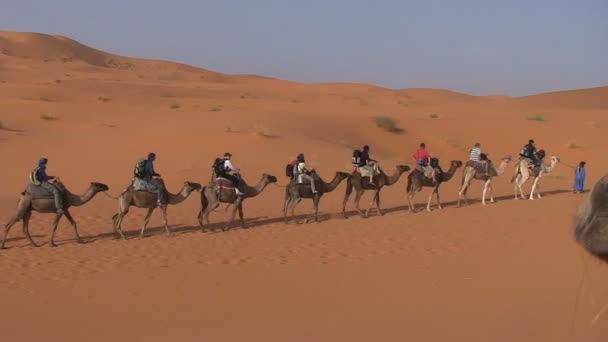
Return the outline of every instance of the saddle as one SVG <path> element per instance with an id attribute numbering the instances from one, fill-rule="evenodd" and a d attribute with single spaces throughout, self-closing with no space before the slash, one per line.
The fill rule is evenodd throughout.
<path id="1" fill-rule="evenodd" d="M 236 187 L 234 183 L 228 179 L 221 177 L 216 177 L 215 181 L 216 185 L 219 189 L 224 188 L 235 189 Z"/>
<path id="2" fill-rule="evenodd" d="M 474 169 L 475 173 L 478 174 L 485 175 L 486 173 L 486 167 L 483 162 L 479 162 L 470 160 L 466 162 L 465 167 L 469 167 Z M 487 172 L 489 176 L 497 176 L 496 170 L 493 166 L 492 162 L 490 160 L 486 160 L 487 166 Z"/>
<path id="3" fill-rule="evenodd" d="M 31 184 L 28 184 L 21 194 L 25 195 L 29 195 L 33 199 L 54 199 L 53 193 L 39 186 Z M 64 199 L 67 191 L 65 187 L 62 183 L 54 183 L 54 187 L 55 186 L 59 189 L 60 193 Z"/>

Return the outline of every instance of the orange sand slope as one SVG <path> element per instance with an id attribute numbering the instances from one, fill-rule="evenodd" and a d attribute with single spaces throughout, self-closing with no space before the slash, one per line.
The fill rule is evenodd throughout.
<path id="1" fill-rule="evenodd" d="M 278 186 L 269 186 L 262 194 L 243 203 L 248 228 L 201 233 L 196 218 L 200 203 L 200 192 L 168 210 L 174 237 L 165 237 L 158 211 L 153 215 L 146 239 L 136 238 L 146 210 L 132 208 L 122 225 L 133 239 L 114 241 L 110 217 L 118 210 L 116 201 L 100 193 L 87 205 L 70 210 L 87 244 L 75 244 L 68 222 L 61 221 L 57 236 L 58 248 L 29 246 L 17 224 L 10 232 L 6 250 L 0 251 L 0 291 L 2 335 L 7 341 L 164 341 L 168 339 L 184 341 L 371 341 L 606 341 L 608 317 L 592 318 L 608 301 L 606 268 L 584 255 L 571 239 L 571 219 L 582 197 L 570 193 L 574 164 L 587 160 L 589 187 L 607 168 L 605 135 L 608 127 L 608 87 L 548 93 L 523 97 L 475 96 L 437 89 L 390 89 L 364 84 L 337 83 L 307 84 L 252 75 L 228 75 L 176 63 L 119 56 L 94 49 L 67 38 L 34 33 L 0 32 L 0 149 L 4 162 L 0 202 L 0 216 L 7 222 L 39 156 L 49 157 L 48 174 L 58 175 L 73 192 L 82 193 L 91 181 L 106 183 L 114 197 L 129 183 L 134 162 L 151 150 L 157 153 L 156 170 L 162 174 L 170 191 L 177 192 L 185 180 L 207 184 L 213 159 L 229 150 L 248 183 L 255 184 L 263 172 L 279 177 Z M 447 170 L 450 160 L 466 160 L 470 146 L 478 140 L 496 163 L 503 155 L 515 155 L 531 136 L 550 155 L 560 156 L 562 162 L 541 181 L 541 201 L 513 201 L 512 166 L 493 182 L 496 204 L 480 206 L 481 182 L 475 180 L 469 192 L 470 206 L 455 208 L 462 170 L 440 188 L 444 210 L 413 213 L 405 209 L 406 174 L 380 194 L 383 217 L 358 218 L 348 202 L 349 219 L 339 217 L 346 182 L 321 199 L 322 222 L 305 224 L 283 224 L 284 165 L 301 151 L 326 181 L 338 171 L 348 171 L 352 149 L 367 144 L 388 174 L 399 164 L 412 165 L 411 154 L 422 140 Z M 52 216 L 33 213 L 31 232 L 38 243 L 48 241 Z M 376 127 L 373 117 L 392 116 L 402 131 L 396 134 Z M 227 221 L 229 216 L 222 206 L 210 215 L 215 228 Z M 297 214 L 310 214 L 311 200 L 303 200 L 296 209 Z M 414 198 L 420 209 L 426 202 L 430 189 L 425 189 Z M 585 260 L 588 266 L 576 309 L 577 293 Z M 370 192 L 361 199 L 363 209 L 372 201 Z"/>

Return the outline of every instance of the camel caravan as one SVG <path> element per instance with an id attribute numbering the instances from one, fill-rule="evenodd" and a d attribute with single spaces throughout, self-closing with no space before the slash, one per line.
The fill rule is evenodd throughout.
<path id="1" fill-rule="evenodd" d="M 466 192 L 473 180 L 483 180 L 482 204 L 486 205 L 486 196 L 493 202 L 492 179 L 503 174 L 512 158 L 505 155 L 497 167 L 481 150 L 480 144 L 474 144 L 467 163 L 453 159 L 447 172 L 439 166 L 439 159 L 431 156 L 423 142 L 412 156 L 416 166 L 412 169 L 406 165 L 397 165 L 390 175 L 384 172 L 378 161 L 370 158 L 370 146 L 354 150 L 351 159 L 352 169 L 350 173 L 337 171 L 330 182 L 324 181 L 313 168 L 306 164 L 304 153 L 300 153 L 293 161 L 286 165 L 286 175 L 290 179 L 285 188 L 283 211 L 285 222 L 295 221 L 295 207 L 304 199 L 311 199 L 314 209 L 312 215 L 306 217 L 305 222 L 311 219 L 318 222 L 320 200 L 323 195 L 333 191 L 346 179 L 346 188 L 342 206 L 342 217 L 347 218 L 346 206 L 354 189 L 354 204 L 356 212 L 365 219 L 372 209 L 381 217 L 380 192 L 384 187 L 396 184 L 403 174 L 409 171 L 405 193 L 409 210 L 416 213 L 412 198 L 425 187 L 432 188 L 425 209 L 431 211 L 432 198 L 436 198 L 438 208 L 442 209 L 439 191 L 441 184 L 451 180 L 459 168 L 463 167 L 458 205 L 467 204 Z M 111 217 L 115 238 L 127 239 L 121 227 L 122 222 L 131 207 L 147 209 L 139 234 L 142 238 L 153 211 L 158 207 L 161 211 L 165 230 L 168 235 L 172 234 L 168 224 L 168 206 L 182 204 L 193 192 L 200 191 L 200 207 L 197 217 L 201 230 L 206 231 L 210 226 L 209 215 L 223 203 L 227 204 L 226 210 L 232 206 L 229 220 L 221 227 L 222 231 L 230 228 L 238 212 L 241 227 L 246 228 L 243 206 L 245 200 L 260 195 L 270 184 L 277 183 L 277 177 L 263 173 L 256 185 L 249 185 L 240 175 L 240 170 L 232 164 L 232 154 L 226 152 L 222 158 L 216 158 L 212 166 L 212 177 L 206 185 L 191 181 L 184 181 L 182 188 L 175 194 L 167 190 L 161 176 L 154 169 L 155 153 L 149 153 L 146 159 L 137 159 L 130 184 L 117 196 L 118 212 Z M 51 227 L 50 246 L 55 246 L 54 237 L 60 220 L 64 215 L 72 226 L 77 242 L 82 242 L 77 229 L 77 225 L 69 210 L 73 206 L 80 206 L 89 202 L 100 192 L 107 193 L 109 186 L 93 181 L 83 195 L 74 195 L 55 177 L 46 175 L 48 159 L 41 158 L 29 178 L 29 183 L 19 196 L 16 211 L 5 226 L 0 248 L 4 248 L 9 231 L 17 222 L 22 221 L 23 233 L 32 245 L 37 246 L 29 232 L 29 222 L 33 212 L 55 215 Z M 546 153 L 542 150 L 536 151 L 534 141 L 530 140 L 520 152 L 520 157 L 515 166 L 515 172 L 511 182 L 515 183 L 515 200 L 523 195 L 522 185 L 529 179 L 534 180 L 529 199 L 541 198 L 539 187 L 541 177 L 554 169 L 559 160 L 556 156 L 551 157 L 549 166 L 543 162 Z M 374 192 L 370 203 L 363 213 L 360 207 L 360 199 L 366 191 Z M 584 236 L 588 229 L 577 228 L 578 236 Z M 607 246 L 601 245 L 605 252 Z M 602 234 L 591 230 L 593 234 Z"/>

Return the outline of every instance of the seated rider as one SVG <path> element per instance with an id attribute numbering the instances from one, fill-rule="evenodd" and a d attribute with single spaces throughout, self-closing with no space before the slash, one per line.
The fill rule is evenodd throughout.
<path id="1" fill-rule="evenodd" d="M 533 164 L 538 164 L 541 162 L 540 161 L 537 156 L 536 151 L 535 141 L 531 138 L 528 143 L 520 150 L 520 160 L 525 159 L 529 160 Z"/>
<path id="2" fill-rule="evenodd" d="M 48 176 L 46 173 L 46 167 L 48 162 L 47 158 L 41 157 L 38 162 L 38 165 L 32 172 L 30 176 L 30 183 L 35 186 L 38 186 L 48 191 L 53 194 L 57 214 L 60 215 L 64 213 L 63 208 L 63 198 L 61 193 L 62 189 L 56 184 L 54 184 L 58 182 L 59 178 L 55 176 Z M 54 180 L 54 182 L 50 184 L 49 180 Z"/>
<path id="3" fill-rule="evenodd" d="M 426 149 L 425 143 L 421 143 L 418 150 L 412 155 L 414 159 L 418 169 L 423 172 L 428 171 L 430 174 L 430 178 L 434 181 L 436 181 L 435 175 L 435 171 L 433 167 L 429 165 L 431 160 L 431 155 Z"/>
<path id="4" fill-rule="evenodd" d="M 164 183 L 161 178 L 160 180 L 161 175 L 155 172 L 153 163 L 154 163 L 156 156 L 154 152 L 150 152 L 147 157 L 144 164 L 143 174 L 139 175 L 136 171 L 135 176 L 139 181 L 137 183 L 138 187 L 135 187 L 136 190 L 141 190 L 151 192 L 157 194 L 157 206 L 161 207 L 162 205 L 166 203 L 166 191 Z"/>
<path id="5" fill-rule="evenodd" d="M 487 154 L 482 153 L 480 145 L 480 143 L 475 143 L 473 148 L 471 149 L 470 154 L 469 160 L 474 161 L 472 162 L 479 163 L 483 167 L 485 176 L 486 175 L 488 175 L 488 161 Z"/>
<path id="6" fill-rule="evenodd" d="M 308 168 L 305 164 L 305 160 L 304 156 L 301 152 L 297 157 L 297 162 L 294 171 L 294 176 L 298 183 L 300 183 L 300 180 L 305 180 L 310 182 L 311 188 L 313 194 L 317 193 L 314 177 L 310 175 L 314 172 L 314 168 Z"/>
<path id="7" fill-rule="evenodd" d="M 219 169 L 219 174 L 216 176 L 227 179 L 232 182 L 236 186 L 235 191 L 238 196 L 242 196 L 243 194 L 241 187 L 240 174 L 240 170 L 234 167 L 231 161 L 232 154 L 228 152 L 225 152 L 221 167 Z"/>
<path id="8" fill-rule="evenodd" d="M 369 184 L 375 186 L 375 183 L 373 181 L 373 176 L 378 174 L 378 161 L 370 158 L 369 154 L 370 148 L 368 145 L 364 145 L 360 157 L 360 161 L 358 167 L 359 172 L 363 178 L 364 177 L 369 176 Z"/>

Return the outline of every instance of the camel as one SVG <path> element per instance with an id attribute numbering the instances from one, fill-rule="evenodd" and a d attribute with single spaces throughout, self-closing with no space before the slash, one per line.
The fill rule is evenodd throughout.
<path id="1" fill-rule="evenodd" d="M 541 162 L 540 168 L 529 169 L 529 165 L 527 159 L 522 159 L 516 164 L 515 173 L 511 180 L 511 183 L 515 182 L 514 191 L 515 189 L 515 200 L 518 200 L 518 192 L 523 200 L 525 198 L 522 187 L 522 185 L 532 176 L 534 180 L 529 198 L 529 200 L 534 200 L 534 194 L 536 190 L 538 200 L 542 198 L 540 194 L 539 187 L 540 180 L 543 174 L 551 172 L 560 160 L 558 156 L 552 156 L 549 166 Z"/>
<path id="2" fill-rule="evenodd" d="M 486 205 L 486 195 L 489 194 L 490 199 L 490 203 L 494 203 L 494 200 L 491 183 L 494 177 L 504 174 L 509 162 L 513 159 L 509 154 L 501 159 L 501 162 L 497 169 L 489 159 L 488 171 L 489 175 L 486 175 L 484 171 L 469 163 L 465 167 L 463 170 L 463 174 L 461 184 L 461 188 L 459 192 L 459 197 L 457 207 L 461 206 L 461 200 L 464 200 L 464 205 L 468 204 L 466 196 L 467 192 L 472 180 L 480 180 L 484 182 L 484 186 L 482 194 L 482 205 Z"/>
<path id="3" fill-rule="evenodd" d="M 380 207 L 380 198 L 379 193 L 384 186 L 389 186 L 394 184 L 398 181 L 402 174 L 410 170 L 410 167 L 405 165 L 399 165 L 395 167 L 395 172 L 390 176 L 386 175 L 381 168 L 379 168 L 380 174 L 375 176 L 374 179 L 375 186 L 369 184 L 369 177 L 361 177 L 359 172 L 355 171 L 347 181 L 345 197 L 344 196 L 342 212 L 344 218 L 347 218 L 345 207 L 354 187 L 356 192 L 354 201 L 356 209 L 361 217 L 368 217 L 369 212 L 375 202 L 378 216 L 383 216 Z M 360 210 L 359 203 L 362 196 L 366 190 L 373 190 L 374 194 L 372 201 L 365 214 Z"/>
<path id="4" fill-rule="evenodd" d="M 113 228 L 116 235 L 121 237 L 126 240 L 126 238 L 121 228 L 121 224 L 123 219 L 127 214 L 131 206 L 148 209 L 144 219 L 143 225 L 140 234 L 140 238 L 144 237 L 145 230 L 152 213 L 157 206 L 157 194 L 146 191 L 135 191 L 131 185 L 121 193 L 118 198 L 119 204 L 119 211 L 112 216 Z M 167 203 L 161 206 L 164 225 L 167 235 L 172 235 L 168 226 L 167 213 L 168 205 L 175 205 L 185 201 L 193 191 L 201 190 L 202 186 L 198 183 L 186 181 L 178 194 L 167 193 Z"/>
<path id="5" fill-rule="evenodd" d="M 592 188 L 590 193 L 580 206 L 574 222 L 574 238 L 586 251 L 608 263 L 608 175 L 605 175 L 598 180 Z"/>
<path id="6" fill-rule="evenodd" d="M 313 194 L 310 184 L 298 184 L 294 179 L 288 184 L 285 192 L 284 213 L 285 221 L 288 222 L 287 214 L 290 209 L 292 218 L 293 220 L 295 217 L 295 208 L 302 198 L 310 198 L 313 200 L 314 212 L 314 217 L 315 221 L 318 221 L 318 213 L 320 198 L 326 193 L 333 192 L 343 180 L 352 177 L 347 173 L 337 171 L 332 181 L 328 183 L 324 182 L 320 177 L 316 177 L 316 185 L 317 193 Z M 305 223 L 309 220 L 306 218 Z"/>
<path id="7" fill-rule="evenodd" d="M 49 245 L 55 248 L 54 237 L 61 218 L 64 214 L 72 226 L 78 243 L 82 243 L 82 240 L 78 233 L 76 223 L 68 209 L 73 206 L 81 206 L 89 202 L 97 193 L 106 191 L 109 189 L 107 185 L 101 183 L 91 182 L 86 192 L 82 195 L 77 195 L 73 194 L 61 183 L 57 182 L 57 185 L 63 188 L 64 198 L 64 202 L 63 214 L 57 214 L 54 200 L 52 194 L 43 189 L 38 187 L 28 186 L 21 194 L 17 204 L 17 208 L 16 212 L 6 225 L 4 235 L 0 244 L 0 249 L 4 249 L 5 241 L 12 226 L 17 222 L 22 220 L 24 234 L 33 246 L 40 247 L 33 240 L 29 232 L 29 222 L 33 211 L 40 213 L 49 213 L 56 214 L 52 224 L 52 230 Z"/>
<path id="8" fill-rule="evenodd" d="M 198 216 L 200 226 L 203 230 L 205 220 L 209 225 L 209 214 L 214 210 L 222 203 L 227 203 L 234 206 L 230 219 L 224 227 L 222 227 L 222 231 L 228 229 L 235 218 L 237 209 L 240 219 L 241 227 L 246 228 L 243 216 L 243 200 L 258 196 L 269 184 L 277 182 L 277 177 L 267 174 L 263 174 L 258 184 L 254 187 L 248 185 L 241 179 L 244 196 L 237 196 L 233 185 L 223 178 L 219 178 L 219 195 L 215 175 L 212 176 L 212 179 L 207 186 L 205 186 L 201 192 L 201 207 Z"/>
<path id="9" fill-rule="evenodd" d="M 406 190 L 410 212 L 416 212 L 413 202 L 413 198 L 416 193 L 422 190 L 423 187 L 433 187 L 427 203 L 426 211 L 431 211 L 431 203 L 434 194 L 436 196 L 438 209 L 442 209 L 442 207 L 438 190 L 441 184 L 450 180 L 453 176 L 458 168 L 460 168 L 463 164 L 461 161 L 453 160 L 448 171 L 440 174 L 438 177 L 438 182 L 433 182 L 431 178 L 425 176 L 423 172 L 415 170 L 408 175 L 408 181 Z"/>

